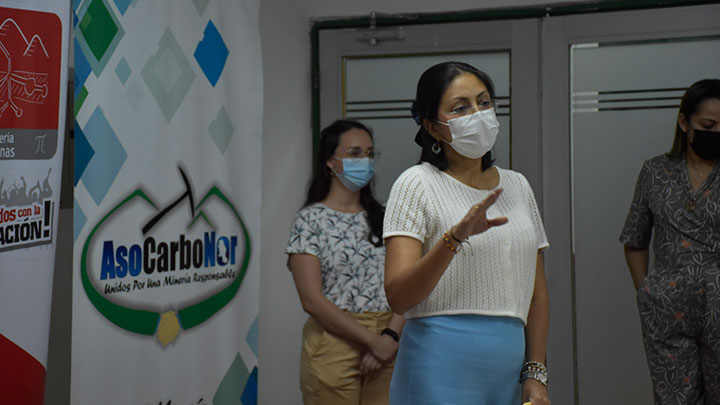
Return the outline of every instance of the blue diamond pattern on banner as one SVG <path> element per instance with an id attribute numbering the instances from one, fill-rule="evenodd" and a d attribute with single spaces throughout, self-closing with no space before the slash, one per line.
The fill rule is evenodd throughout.
<path id="1" fill-rule="evenodd" d="M 133 0 L 114 0 L 115 3 L 118 9 L 123 16 L 126 12 L 132 1 Z"/>
<path id="2" fill-rule="evenodd" d="M 158 42 L 158 49 L 149 57 L 142 70 L 141 74 L 148 88 L 158 104 L 165 118 L 169 122 L 182 103 L 195 77 L 193 70 L 183 51 L 168 26 Z"/>
<path id="3" fill-rule="evenodd" d="M 74 240 L 77 240 L 77 238 L 82 229 L 85 224 L 87 219 L 86 216 L 80 207 L 76 199 L 74 199 L 73 216 L 73 226 Z"/>
<path id="4" fill-rule="evenodd" d="M 115 70 L 116 73 L 118 77 L 124 86 L 126 82 L 131 73 L 131 69 L 124 57 L 122 57 Z"/>
<path id="5" fill-rule="evenodd" d="M 74 72 L 75 78 L 74 89 L 75 97 L 77 97 L 79 91 L 83 86 L 87 78 L 93 69 L 85 57 L 84 53 L 79 51 L 79 45 L 75 37 L 74 44 L 75 48 L 74 57 Z"/>
<path id="6" fill-rule="evenodd" d="M 75 155 L 74 174 L 74 185 L 77 185 L 88 164 L 94 155 L 95 152 L 89 143 L 84 133 L 78 124 L 76 119 L 74 126 L 74 151 Z"/>
<path id="7" fill-rule="evenodd" d="M 204 31 L 204 38 L 198 45 L 194 53 L 194 56 L 201 68 L 203 72 L 212 85 L 215 86 L 224 68 L 229 52 L 220 34 L 212 21 L 209 21 Z"/>
<path id="8" fill-rule="evenodd" d="M 252 372 L 246 383 L 241 397 L 241 401 L 242 405 L 257 405 L 257 396 L 258 374 L 258 370 L 256 366 Z"/>
<path id="9" fill-rule="evenodd" d="M 94 200 L 96 204 L 100 204 L 110 188 L 127 158 L 127 154 L 101 109 L 97 106 L 83 130 L 88 141 L 95 151 L 95 155 L 90 160 L 81 178 L 86 188 Z"/>
<path id="10" fill-rule="evenodd" d="M 246 341 L 254 354 L 258 358 L 258 344 L 259 334 L 258 332 L 259 324 L 257 315 L 251 326 L 246 336 Z"/>

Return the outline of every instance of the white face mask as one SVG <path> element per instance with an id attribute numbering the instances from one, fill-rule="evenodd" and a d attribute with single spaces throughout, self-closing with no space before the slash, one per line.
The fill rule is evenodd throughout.
<path id="1" fill-rule="evenodd" d="M 494 109 L 488 109 L 486 110 L 478 111 L 473 114 L 451 119 L 446 123 L 439 121 L 438 122 L 449 127 L 452 135 L 452 142 L 448 143 L 455 151 L 464 156 L 471 159 L 476 159 L 480 158 L 493 148 L 499 131 L 499 123 L 495 115 Z"/>

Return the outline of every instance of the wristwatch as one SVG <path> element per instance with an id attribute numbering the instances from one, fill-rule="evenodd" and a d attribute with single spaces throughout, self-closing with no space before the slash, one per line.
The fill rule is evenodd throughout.
<path id="1" fill-rule="evenodd" d="M 548 380 L 548 378 L 547 373 L 545 373 L 534 371 L 528 371 L 524 373 L 523 373 L 521 377 L 521 383 L 525 383 L 523 382 L 528 379 L 533 379 L 539 382 L 545 386 L 547 386 Z"/>
<path id="2" fill-rule="evenodd" d="M 389 336 L 397 342 L 399 342 L 399 334 L 393 330 L 389 328 L 385 328 L 381 333 L 381 335 L 385 335 Z"/>

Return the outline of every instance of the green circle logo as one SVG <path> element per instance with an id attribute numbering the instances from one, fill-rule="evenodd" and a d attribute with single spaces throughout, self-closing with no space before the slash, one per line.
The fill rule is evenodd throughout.
<path id="1" fill-rule="evenodd" d="M 92 229 L 84 244 L 81 259 L 81 278 L 84 291 L 96 309 L 110 322 L 130 332 L 153 336 L 164 346 L 174 341 L 182 330 L 190 329 L 203 323 L 231 301 L 241 286 L 249 264 L 251 249 L 249 233 L 237 210 L 221 190 L 213 185 L 195 205 L 190 183 L 181 168 L 180 170 L 187 190 L 167 206 L 161 208 L 140 188 L 134 191 L 112 208 Z"/>

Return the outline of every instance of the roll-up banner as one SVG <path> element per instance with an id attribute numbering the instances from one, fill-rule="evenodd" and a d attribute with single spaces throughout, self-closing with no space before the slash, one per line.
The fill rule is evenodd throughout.
<path id="1" fill-rule="evenodd" d="M 54 262 L 57 234 L 66 110 L 70 4 L 69 0 L 4 0 L 0 5 L 0 404 L 42 404 L 46 370 Z"/>
<path id="2" fill-rule="evenodd" d="M 74 252 L 71 404 L 223 405 L 256 403 L 258 366 L 259 253 L 262 85 L 258 0 L 208 1 L 81 0 L 73 2 L 75 90 Z"/>

